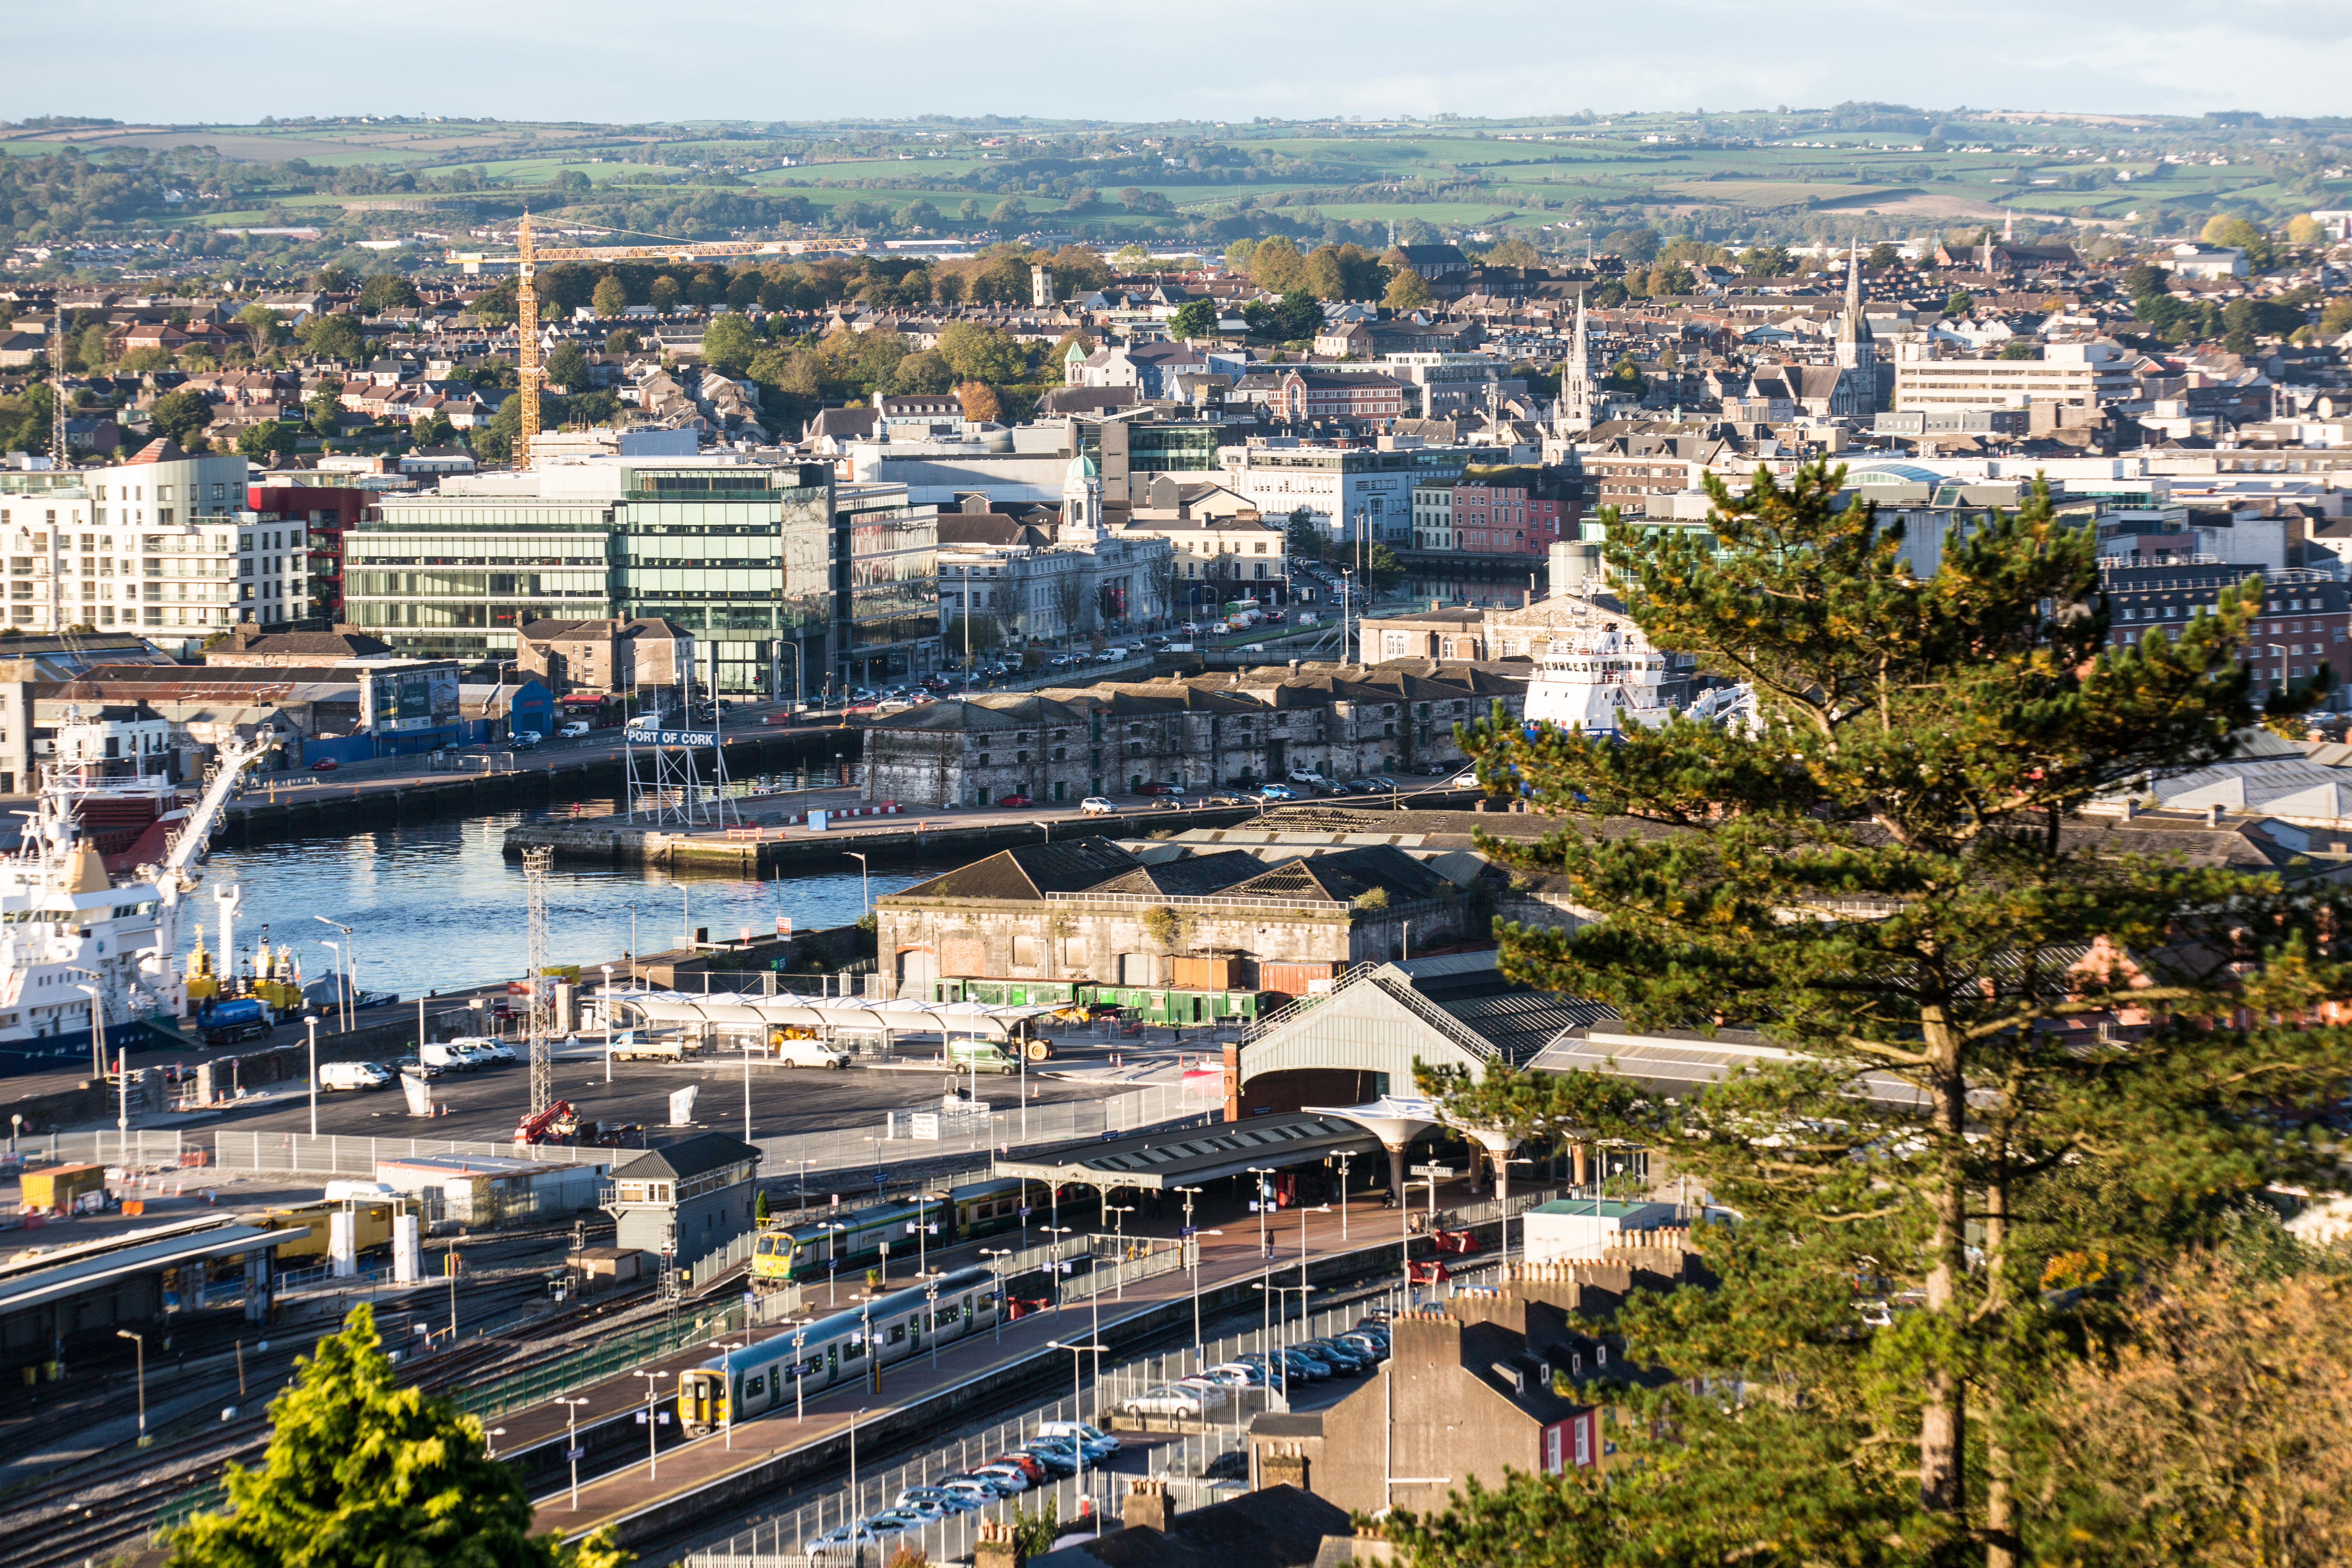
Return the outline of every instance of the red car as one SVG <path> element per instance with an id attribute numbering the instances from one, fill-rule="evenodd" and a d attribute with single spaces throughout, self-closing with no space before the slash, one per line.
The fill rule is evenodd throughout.
<path id="1" fill-rule="evenodd" d="M 1019 795 L 1012 795 L 1001 798 L 996 804 L 1001 806 L 1021 808 L 1030 807 L 1034 804 L 1030 797 Z"/>
<path id="2" fill-rule="evenodd" d="M 310 764 L 310 772 L 326 773 L 337 771 L 339 767 L 338 762 L 332 758 L 322 758 Z"/>
<path id="3" fill-rule="evenodd" d="M 1181 795 L 1185 793 L 1182 787 L 1174 784 L 1148 782 L 1139 786 L 1134 793 L 1145 796 Z"/>

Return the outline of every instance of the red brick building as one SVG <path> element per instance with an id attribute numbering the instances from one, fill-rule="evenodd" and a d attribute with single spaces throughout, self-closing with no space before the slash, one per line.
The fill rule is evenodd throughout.
<path id="1" fill-rule="evenodd" d="M 1580 505 L 1559 483 L 1549 481 L 1541 469 L 1522 468 L 1466 470 L 1453 489 L 1452 549 L 1466 554 L 1523 553 L 1540 557 L 1579 520 Z"/>
<path id="2" fill-rule="evenodd" d="M 342 534 L 362 521 L 376 520 L 380 515 L 373 492 L 349 487 L 299 486 L 248 486 L 247 504 L 264 522 L 299 521 L 309 530 L 309 568 L 315 615 L 331 624 L 342 620 L 344 608 Z"/>
<path id="3" fill-rule="evenodd" d="M 1277 414 L 1293 421 L 1339 418 L 1373 421 L 1403 417 L 1403 385 L 1396 380 L 1381 374 L 1349 374 L 1293 368 L 1283 374 L 1279 383 Z"/>

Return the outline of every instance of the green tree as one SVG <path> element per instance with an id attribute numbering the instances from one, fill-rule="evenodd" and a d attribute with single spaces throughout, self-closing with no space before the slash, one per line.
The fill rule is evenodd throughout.
<path id="1" fill-rule="evenodd" d="M 345 311 L 315 314 L 306 319 L 297 331 L 306 352 L 313 356 L 349 362 L 362 360 L 366 353 L 366 341 L 354 318 Z"/>
<path id="2" fill-rule="evenodd" d="M 1392 588 L 1403 581 L 1406 574 L 1402 563 L 1387 544 L 1375 542 L 1369 546 L 1365 557 L 1367 576 L 1373 590 L 1383 591 Z"/>
<path id="3" fill-rule="evenodd" d="M 1426 280 L 1415 270 L 1407 266 L 1393 272 L 1381 302 L 1390 309 L 1402 313 L 1423 310 L 1430 305 L 1433 298 Z"/>
<path id="4" fill-rule="evenodd" d="M 605 342 L 605 352 L 609 354 L 624 354 L 636 351 L 640 345 L 638 335 L 633 329 L 624 327 L 614 329 L 608 333 Z"/>
<path id="5" fill-rule="evenodd" d="M 762 345 L 748 318 L 730 311 L 714 317 L 705 329 L 703 355 L 705 363 L 729 376 L 742 373 Z"/>
<path id="6" fill-rule="evenodd" d="M 578 343 L 567 341 L 562 342 L 547 357 L 543 366 L 547 382 L 571 392 L 586 391 L 590 375 L 590 368 L 586 353 Z"/>
<path id="7" fill-rule="evenodd" d="M 246 327 L 248 342 L 257 355 L 282 341 L 283 321 L 278 311 L 256 302 L 248 305 L 238 312 L 237 320 Z"/>
<path id="8" fill-rule="evenodd" d="M 1740 255 L 1739 265 L 1748 275 L 1767 278 L 1787 276 L 1793 270 L 1794 261 L 1786 247 L 1775 244 L 1750 248 Z"/>
<path id="9" fill-rule="evenodd" d="M 490 419 L 474 428 L 472 444 L 478 458 L 489 463 L 505 463 L 512 458 L 520 433 L 520 400 L 519 395 L 509 395 L 500 405 Z"/>
<path id="10" fill-rule="evenodd" d="M 599 317 L 617 317 L 623 315 L 629 302 L 627 289 L 617 276 L 608 275 L 596 283 L 592 298 L 592 308 Z"/>
<path id="11" fill-rule="evenodd" d="M 1244 274 L 1248 272 L 1258 242 L 1255 238 L 1245 237 L 1231 241 L 1223 254 L 1223 259 L 1229 271 Z"/>
<path id="12" fill-rule="evenodd" d="M 999 420 L 1003 415 L 1001 399 L 993 388 L 983 383 L 976 381 L 965 381 L 955 387 L 964 418 L 974 423 L 986 423 Z"/>
<path id="13" fill-rule="evenodd" d="M 1834 1508 L 1858 1480 L 1881 1521 L 1826 1556 L 1783 1547 L 1764 1561 L 2015 1563 L 2042 1529 L 2027 1504 L 2059 1478 L 2024 1472 L 2053 1375 L 2095 1328 L 2061 1297 L 2086 1234 L 2177 1247 L 2174 1215 L 2307 1173 L 2333 1149 L 2305 1141 L 2352 1069 L 2345 1030 L 2287 1025 L 2352 992 L 2343 948 L 2352 899 L 2329 883 L 2133 856 L 2071 826 L 2079 808 L 2150 774 L 2231 756 L 2256 715 L 2242 656 L 2263 592 L 2254 578 L 2174 631 L 2110 648 L 2095 531 L 2056 516 L 2044 486 L 2017 513 L 1988 519 L 1920 577 L 1871 503 L 1840 504 L 1844 471 L 1823 462 L 1734 497 L 1712 476 L 1706 531 L 1650 537 L 1605 510 L 1607 560 L 1627 614 L 1652 643 L 1751 686 L 1759 712 L 1752 731 L 1682 721 L 1608 739 L 1498 722 L 1467 736 L 1482 775 L 1515 777 L 1559 831 L 1488 848 L 1512 867 L 1553 875 L 1589 920 L 1574 930 L 1502 927 L 1506 973 L 1607 1005 L 1638 1028 L 1755 1028 L 1789 1054 L 1673 1100 L 1606 1072 L 1431 1079 L 1464 1122 L 1636 1142 L 1743 1220 L 1702 1244 L 1722 1286 L 1632 1303 L 1619 1318 L 1633 1354 L 1685 1382 L 1658 1391 L 1649 1414 L 1675 1441 L 1654 1451 L 1692 1495 L 1722 1494 L 1705 1517 L 1632 1520 L 1634 1534 L 1758 1541 L 1792 1510 Z M 1857 1301 L 1901 1297 L 1908 1307 L 1871 1326 Z M 2271 698 L 2273 719 L 2308 708 L 2305 690 Z M 1788 1439 L 1759 1452 L 1747 1414 Z"/>
<path id="14" fill-rule="evenodd" d="M 1661 246 L 1661 237 L 1654 227 L 1639 226 L 1617 230 L 1604 236 L 1600 244 L 1603 251 L 1622 258 L 1630 262 L 1646 263 L 1655 258 Z"/>
<path id="15" fill-rule="evenodd" d="M 383 272 L 370 276 L 362 287 L 358 299 L 359 309 L 363 314 L 379 315 L 390 310 L 415 309 L 422 305 L 421 298 L 413 282 L 404 275 L 394 272 Z"/>
<path id="16" fill-rule="evenodd" d="M 2352 330 L 2352 297 L 2340 297 L 2328 301 L 2322 310 L 2319 323 L 2322 332 L 2331 336 L 2340 335 Z"/>
<path id="17" fill-rule="evenodd" d="M 1654 296 L 1681 296 L 1695 293 L 1696 289 L 1696 277 L 1689 268 L 1679 262 L 1662 262 L 1652 268 L 1647 280 L 1648 292 Z"/>
<path id="18" fill-rule="evenodd" d="M 1486 265 L 1502 267 L 1539 268 L 1544 264 L 1541 255 L 1525 237 L 1514 234 L 1487 252 L 1485 260 Z"/>
<path id="19" fill-rule="evenodd" d="M 248 426 L 239 432 L 236 444 L 238 454 L 255 461 L 268 462 L 296 451 L 300 426 L 297 424 L 275 420 L 262 420 Z"/>
<path id="20" fill-rule="evenodd" d="M 1194 300 L 1179 308 L 1170 321 L 1171 334 L 1180 341 L 1213 336 L 1216 332 L 1219 312 L 1217 305 L 1211 300 Z"/>
<path id="21" fill-rule="evenodd" d="M 1016 197 L 1008 197 L 999 203 L 991 214 L 990 224 L 1000 230 L 1016 231 L 1026 226 L 1030 219 L 1030 211 L 1025 201 Z"/>
<path id="22" fill-rule="evenodd" d="M 1893 242 L 1882 241 L 1875 244 L 1867 254 L 1864 264 L 1867 270 L 1876 272 L 1887 270 L 1900 264 L 1901 258 L 1899 248 Z"/>
<path id="23" fill-rule="evenodd" d="M 1959 318 L 1968 316 L 1974 309 L 1974 300 L 1965 289 L 1955 289 L 1951 291 L 1944 304 L 1944 312 L 1948 317 Z"/>
<path id="24" fill-rule="evenodd" d="M 1317 562 L 1324 557 L 1328 542 L 1324 530 L 1318 524 L 1311 509 L 1302 506 L 1294 510 L 1287 520 L 1286 551 L 1290 557 Z"/>
<path id="25" fill-rule="evenodd" d="M 771 1214 L 769 1193 L 765 1187 L 756 1188 L 754 1209 L 755 1227 L 764 1228 L 769 1222 Z"/>
<path id="26" fill-rule="evenodd" d="M 156 400 L 150 412 L 155 429 L 185 447 L 194 437 L 207 428 L 213 416 L 212 405 L 201 393 L 183 388 L 164 394 Z"/>
<path id="27" fill-rule="evenodd" d="M 939 336 L 938 352 L 959 379 L 1000 384 L 1020 380 L 1026 369 L 1025 357 L 1017 342 L 1002 330 L 980 322 L 958 321 L 950 324 Z"/>
<path id="28" fill-rule="evenodd" d="M 944 357 L 934 349 L 911 353 L 899 362 L 892 374 L 890 390 L 897 393 L 938 395 L 949 392 L 956 382 L 954 370 Z"/>
<path id="29" fill-rule="evenodd" d="M 656 312 L 666 315 L 676 311 L 683 290 L 676 279 L 665 274 L 655 278 L 648 288 L 648 301 Z"/>
<path id="30" fill-rule="evenodd" d="M 339 264 L 328 264 L 311 277 L 310 287 L 317 291 L 332 294 L 340 294 L 349 291 L 353 279 L 348 268 Z"/>
<path id="31" fill-rule="evenodd" d="M 2123 289 L 2126 298 L 2135 301 L 2153 297 L 2161 297 L 2168 291 L 2169 275 L 2156 266 L 2143 262 L 2135 265 L 2126 270 L 2123 279 Z"/>
<path id="32" fill-rule="evenodd" d="M 1603 379 L 1603 385 L 1610 390 L 1638 398 L 1646 395 L 1648 388 L 1647 379 L 1637 363 L 1629 357 L 1621 356 L 1611 367 Z"/>
<path id="33" fill-rule="evenodd" d="M 380 1568 L 411 1564 L 449 1568 L 615 1568 L 630 1560 L 604 1532 L 568 1548 L 559 1533 L 531 1534 L 531 1501 L 515 1470 L 487 1457 L 482 1426 L 446 1399 L 398 1385 L 366 1304 L 352 1308 L 341 1332 L 321 1339 L 313 1356 L 300 1360 L 296 1383 L 271 1402 L 272 1432 L 260 1468 L 226 1468 L 227 1512 L 200 1514 L 171 1533 L 169 1568 L 257 1568 L 262 1564 L 303 1564 L 307 1568 Z"/>
<path id="34" fill-rule="evenodd" d="M 2021 361 L 2033 360 L 2039 358 L 2039 350 L 2036 344 L 2029 339 L 2013 338 L 2000 345 L 1997 358 L 2007 361 Z"/>

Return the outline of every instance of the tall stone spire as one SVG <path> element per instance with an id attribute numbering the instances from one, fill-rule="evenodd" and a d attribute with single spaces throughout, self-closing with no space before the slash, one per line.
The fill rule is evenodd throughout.
<path id="1" fill-rule="evenodd" d="M 1874 343 L 1863 302 L 1862 281 L 1863 263 L 1857 237 L 1851 245 L 1844 310 L 1837 325 L 1835 342 L 1837 363 L 1841 370 L 1869 372 L 1874 376 Z"/>
<path id="2" fill-rule="evenodd" d="M 1571 349 L 1562 370 L 1560 394 L 1555 409 L 1555 429 L 1561 434 L 1590 429 L 1593 424 L 1594 389 L 1584 292 L 1580 291 Z"/>

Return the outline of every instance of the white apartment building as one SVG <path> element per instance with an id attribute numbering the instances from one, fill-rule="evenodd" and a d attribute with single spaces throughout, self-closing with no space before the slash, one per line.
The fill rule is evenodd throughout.
<path id="1" fill-rule="evenodd" d="M 1895 411 L 2015 409 L 2040 404 L 2097 407 L 2100 373 L 2114 350 L 2103 343 L 2052 344 L 2033 359 L 1969 359 L 1936 357 L 1930 344 L 1897 343 L 1893 407 Z"/>
<path id="2" fill-rule="evenodd" d="M 1301 509 L 1335 541 L 1349 542 L 1360 537 L 1406 548 L 1412 542 L 1414 486 L 1426 480 L 1456 479 L 1470 462 L 1493 456 L 1466 447 L 1425 447 L 1411 437 L 1381 437 L 1373 447 L 1309 445 L 1292 437 L 1276 437 L 1218 450 L 1226 487 L 1246 499 L 1269 521 L 1279 527 Z"/>
<path id="3" fill-rule="evenodd" d="M 281 624 L 310 614 L 304 527 L 298 523 L 264 523 L 247 505 L 247 464 L 237 455 L 194 457 L 158 440 L 124 463 L 103 468 L 0 474 L 0 556 L 5 556 L 5 625 L 54 634 L 77 626 L 140 628 L 160 641 L 195 641 L 242 620 Z"/>

